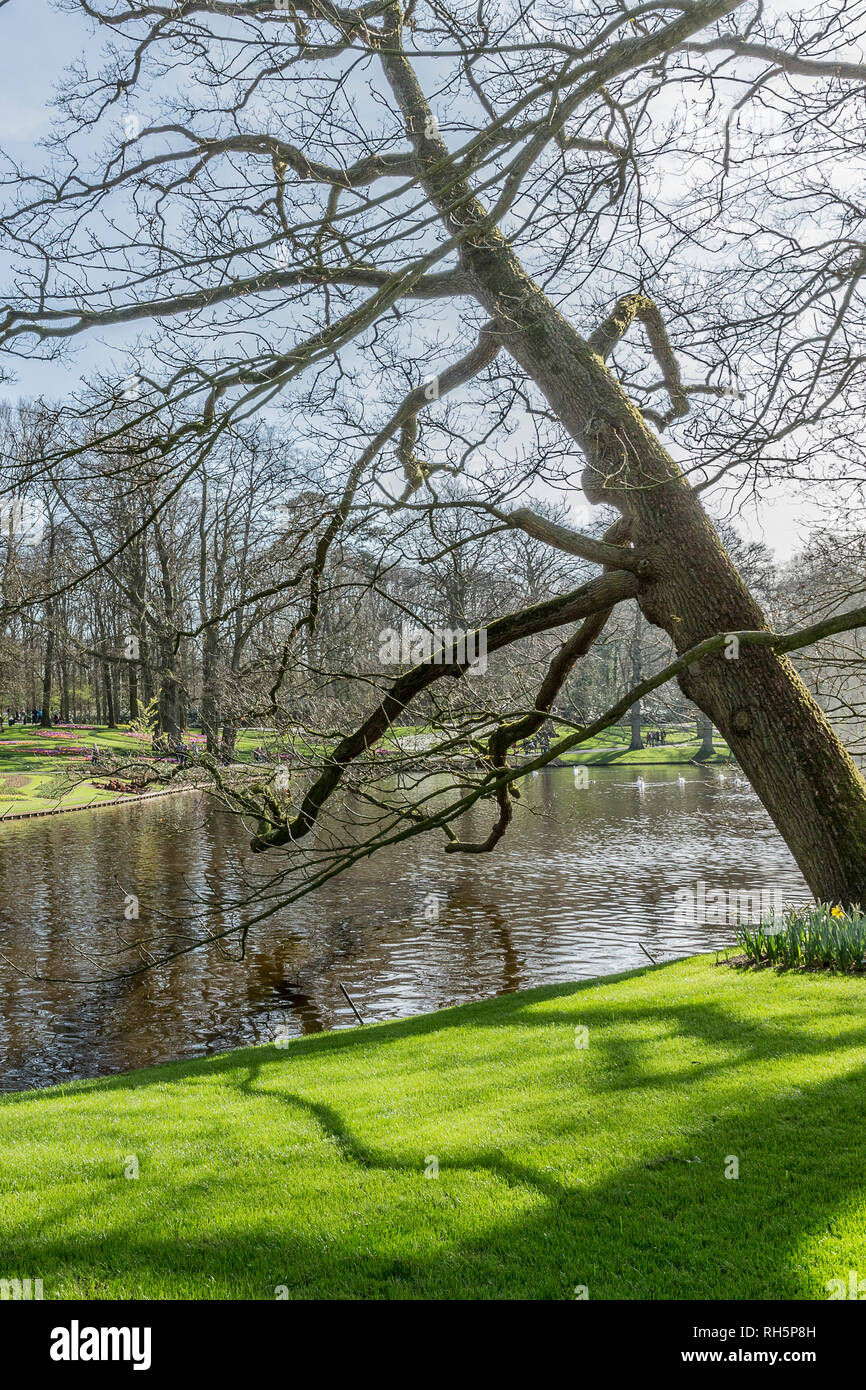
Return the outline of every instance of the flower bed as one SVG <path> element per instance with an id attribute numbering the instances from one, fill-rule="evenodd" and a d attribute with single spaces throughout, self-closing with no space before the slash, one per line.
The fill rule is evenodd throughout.
<path id="1" fill-rule="evenodd" d="M 117 779 L 106 779 L 108 780 L 93 781 L 93 786 L 98 789 L 130 794 L 137 795 L 147 789 L 147 783 L 142 781 L 128 784 Z"/>
<path id="2" fill-rule="evenodd" d="M 49 757 L 90 756 L 91 750 L 85 747 L 65 744 L 57 746 L 37 747 L 31 744 L 4 740 L 0 745 L 0 754 L 4 750 L 13 750 L 18 754 L 40 758 Z"/>

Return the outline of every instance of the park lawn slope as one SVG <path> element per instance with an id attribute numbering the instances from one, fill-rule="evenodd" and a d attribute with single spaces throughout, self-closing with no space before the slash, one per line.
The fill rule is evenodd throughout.
<path id="1" fill-rule="evenodd" d="M 90 766 L 84 758 L 63 756 L 67 747 L 80 746 L 90 749 L 95 742 L 118 757 L 143 751 L 141 743 L 123 730 L 95 727 L 84 729 L 68 739 L 54 736 L 57 732 L 50 729 L 48 738 L 37 726 L 9 726 L 0 732 L 0 821 L 20 815 L 57 809 L 84 808 L 116 799 L 116 793 L 96 787 L 92 779 L 84 774 Z"/>
<path id="2" fill-rule="evenodd" d="M 590 1299 L 826 1299 L 826 1281 L 866 1270 L 866 1188 L 863 1177 L 866 1107 L 866 978 L 739 971 L 700 957 L 627 975 L 515 994 L 426 1016 L 51 1089 L 11 1094 L 0 1100 L 0 1277 L 42 1278 L 47 1298 L 570 1298 L 584 1285 Z"/>
<path id="3" fill-rule="evenodd" d="M 582 746 L 563 755 L 561 762 L 601 766 L 614 765 L 648 766 L 656 764 L 669 765 L 692 764 L 696 765 L 727 764 L 731 761 L 726 745 L 717 742 L 713 754 L 702 755 L 700 742 L 689 743 L 668 744 L 661 746 L 630 750 L 627 744 L 613 746 L 602 744 Z"/>

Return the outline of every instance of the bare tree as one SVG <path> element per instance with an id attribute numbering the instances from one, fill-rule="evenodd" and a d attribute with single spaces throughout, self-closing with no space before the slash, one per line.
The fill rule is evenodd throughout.
<path id="1" fill-rule="evenodd" d="M 615 606 L 631 598 L 673 644 L 674 664 L 640 683 L 625 708 L 672 676 L 728 741 L 817 895 L 834 901 L 866 901 L 866 784 L 786 654 L 816 634 L 774 634 L 702 504 L 706 489 L 756 487 L 790 473 L 804 437 L 816 472 L 829 431 L 854 476 L 860 458 L 850 419 L 862 406 L 862 361 L 849 342 L 862 314 L 862 215 L 845 191 L 820 180 L 794 140 L 796 130 L 825 153 L 852 148 L 862 109 L 866 65 L 833 57 L 836 47 L 857 52 L 859 19 L 842 4 L 774 21 L 747 0 L 591 5 L 409 4 L 199 0 L 126 6 L 125 0 L 66 0 L 110 35 L 110 63 L 72 78 L 64 95 L 53 168 L 34 177 L 10 168 L 6 181 L 15 198 L 2 223 L 17 277 L 0 328 L 6 352 L 52 353 L 81 334 L 150 321 L 171 328 L 129 348 L 147 388 L 123 429 L 147 434 L 146 456 L 162 482 L 151 525 L 158 549 L 162 510 L 232 422 L 283 397 L 314 441 L 331 488 L 304 574 L 306 610 L 286 635 L 286 650 L 309 641 L 322 621 L 333 552 L 377 516 L 428 518 L 456 504 L 441 495 L 445 475 L 460 479 L 459 505 L 478 527 L 518 531 L 604 571 L 586 584 L 484 624 L 492 654 L 547 632 L 564 637 L 528 708 L 485 729 L 475 790 L 498 807 L 488 840 L 466 846 L 450 828 L 451 812 L 406 811 L 413 830 L 442 829 L 452 852 L 492 849 L 512 818 L 509 748 L 546 719 L 570 672 L 592 647 Z M 368 717 L 338 739 L 294 807 L 268 800 L 255 848 L 297 850 L 352 767 L 442 679 L 466 668 L 456 649 L 379 684 Z M 604 525 L 555 522 L 526 502 L 535 484 L 604 509 Z M 701 112 L 701 127 L 680 198 L 669 197 L 671 155 L 683 147 L 682 116 Z M 738 117 L 751 105 L 779 116 L 782 141 L 738 142 Z M 93 148 L 114 132 L 114 149 L 103 166 L 87 174 Z M 862 609 L 839 624 L 863 624 Z"/>

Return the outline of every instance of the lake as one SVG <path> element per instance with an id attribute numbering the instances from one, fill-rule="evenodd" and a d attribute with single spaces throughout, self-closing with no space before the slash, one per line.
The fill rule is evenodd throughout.
<path id="1" fill-rule="evenodd" d="M 198 909 L 229 901 L 241 880 L 267 877 L 276 861 L 272 855 L 252 856 L 244 828 L 199 793 L 0 826 L 0 1089 L 12 1090 L 93 1076 L 356 1023 L 341 982 L 367 1021 L 386 1020 L 542 984 L 577 980 L 648 965 L 643 949 L 661 960 L 722 947 L 734 938 L 723 911 L 702 912 L 701 902 L 738 902 L 742 893 L 802 901 L 810 897 L 799 871 L 758 799 L 743 781 L 713 767 L 588 768 L 588 785 L 578 785 L 572 768 L 549 769 L 528 778 L 510 833 L 491 856 L 447 856 L 429 836 L 382 852 L 252 930 L 243 962 L 225 959 L 213 945 L 134 978 L 92 986 L 64 982 L 109 971 L 114 954 L 132 937 L 146 936 L 149 914 L 173 914 L 182 933 Z M 465 834 L 486 835 L 490 806 L 466 817 Z M 140 921 L 125 919 L 130 894 L 140 902 Z"/>

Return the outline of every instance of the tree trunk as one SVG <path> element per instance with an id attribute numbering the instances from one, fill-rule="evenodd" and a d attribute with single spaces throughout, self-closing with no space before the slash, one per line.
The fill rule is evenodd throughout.
<path id="1" fill-rule="evenodd" d="M 172 671 L 163 669 L 158 699 L 158 726 L 160 732 L 172 738 L 176 738 L 180 736 L 182 728 L 182 722 L 180 714 L 180 694 L 177 682 Z"/>
<path id="2" fill-rule="evenodd" d="M 705 715 L 701 715 L 698 720 L 698 735 L 701 740 L 701 744 L 698 756 L 702 758 L 707 758 L 713 755 L 714 751 L 714 730 L 712 722 Z"/>
<path id="3" fill-rule="evenodd" d="M 107 728 L 116 728 L 116 717 L 113 684 L 112 679 L 111 663 L 103 662 L 103 678 L 105 699 L 106 721 Z"/>
<path id="4" fill-rule="evenodd" d="M 131 721 L 138 719 L 139 715 L 138 686 L 138 674 L 136 662 L 131 659 L 127 665 L 129 716 Z"/>
<path id="5" fill-rule="evenodd" d="M 640 608 L 636 606 L 631 648 L 632 670 L 631 674 L 633 687 L 637 686 L 642 678 L 642 656 L 640 638 L 640 625 L 642 620 Z M 632 707 L 630 713 L 631 737 L 629 751 L 635 751 L 643 748 L 641 721 L 642 708 L 639 699 Z"/>
<path id="6" fill-rule="evenodd" d="M 631 708 L 630 713 L 630 718 L 631 738 L 629 747 L 629 751 L 635 751 L 643 748 L 641 717 L 641 702 L 637 701 Z"/>
<path id="7" fill-rule="evenodd" d="M 218 677 L 218 634 L 215 627 L 211 626 L 205 630 L 202 652 L 202 725 L 206 740 L 206 748 L 209 753 L 216 754 L 219 747 L 219 727 L 220 719 Z"/>
<path id="8" fill-rule="evenodd" d="M 505 346 L 537 385 L 587 457 L 582 486 L 590 502 L 614 504 L 628 521 L 633 546 L 647 559 L 638 599 L 644 617 L 670 634 L 678 654 L 716 634 L 766 628 L 764 616 L 742 581 L 692 488 L 595 350 L 570 326 L 523 270 L 502 238 L 487 231 L 464 243 L 464 259 L 478 298 L 492 315 Z M 788 659 L 767 649 L 741 644 L 738 659 L 729 660 L 719 653 L 693 666 L 678 680 L 684 693 L 705 712 L 728 743 L 782 835 L 816 898 L 834 902 L 866 904 L 866 782 Z"/>
<path id="9" fill-rule="evenodd" d="M 143 691 L 143 702 L 146 708 L 150 705 L 154 697 L 154 683 L 150 652 L 150 644 L 148 638 L 142 633 L 139 638 L 139 648 L 141 680 Z"/>
<path id="10" fill-rule="evenodd" d="M 237 725 L 232 722 L 226 721 L 223 727 L 221 752 L 224 757 L 233 758 L 235 753 L 235 748 L 238 729 Z"/>
<path id="11" fill-rule="evenodd" d="M 42 728 L 50 728 L 50 712 L 55 644 L 55 601 L 49 597 L 45 604 L 46 645 L 42 684 L 42 712 L 40 723 Z M 57 531 L 52 514 L 50 520 L 50 531 L 47 555 L 47 588 L 50 592 L 53 586 L 54 570 L 54 562 L 57 540 Z"/>
<path id="12" fill-rule="evenodd" d="M 767 628 L 762 612 L 745 587 L 691 487 L 599 360 L 548 304 L 538 311 L 536 293 L 526 330 L 518 335 L 509 327 L 515 357 L 529 371 L 587 455 L 584 488 L 591 501 L 614 503 L 629 520 L 633 545 L 647 557 L 648 570 L 637 599 L 646 618 L 669 633 L 679 654 L 714 634 Z M 700 707 L 727 741 L 786 842 L 816 898 L 833 902 L 866 903 L 866 782 L 788 659 L 765 649 L 741 644 L 739 658 L 730 661 L 719 653 L 690 668 L 678 681 L 684 693 Z"/>
<path id="13" fill-rule="evenodd" d="M 64 658 L 60 659 L 60 721 L 65 724 L 70 722 L 70 706 L 69 673 L 68 661 Z"/>
<path id="14" fill-rule="evenodd" d="M 52 693 L 52 674 L 55 640 L 52 622 L 49 615 L 42 683 L 42 713 L 40 721 L 41 728 L 49 728 L 51 723 L 50 708 Z"/>
<path id="15" fill-rule="evenodd" d="M 158 638 L 159 678 L 158 709 L 159 713 L 159 731 L 171 738 L 179 738 L 185 723 L 183 696 L 179 679 L 180 650 L 171 626 L 176 612 L 176 595 L 172 567 L 172 558 L 160 525 L 155 523 L 153 530 L 153 539 L 160 565 L 161 585 L 163 600 L 163 624 Z"/>

